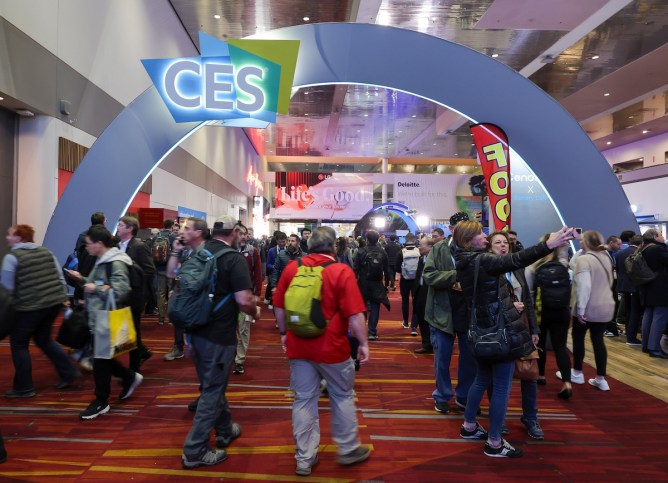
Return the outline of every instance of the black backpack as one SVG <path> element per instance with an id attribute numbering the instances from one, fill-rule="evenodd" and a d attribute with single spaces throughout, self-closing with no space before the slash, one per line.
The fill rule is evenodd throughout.
<path id="1" fill-rule="evenodd" d="M 366 279 L 370 281 L 382 281 L 384 272 L 383 251 L 380 247 L 369 247 L 364 259 L 364 264 L 367 268 L 366 273 Z"/>
<path id="2" fill-rule="evenodd" d="M 648 284 L 654 280 L 659 275 L 651 269 L 647 263 L 641 249 L 638 249 L 626 258 L 625 263 L 625 267 L 628 275 L 632 282 L 637 286 Z"/>
<path id="3" fill-rule="evenodd" d="M 543 308 L 561 308 L 570 306 L 571 286 L 571 282 L 568 270 L 565 266 L 556 261 L 543 264 L 536 272 L 536 286 L 541 288 L 541 301 Z"/>
<path id="4" fill-rule="evenodd" d="M 144 291 L 145 275 L 143 269 L 138 264 L 133 262 L 132 265 L 127 266 L 130 285 L 130 293 L 121 302 L 121 306 L 129 306 L 133 309 L 140 309 L 144 303 Z M 106 263 L 105 265 L 107 280 L 110 280 L 112 269 L 112 263 Z"/>

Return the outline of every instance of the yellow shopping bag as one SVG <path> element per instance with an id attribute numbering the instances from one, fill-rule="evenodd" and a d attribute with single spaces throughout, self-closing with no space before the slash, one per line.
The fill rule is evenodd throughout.
<path id="1" fill-rule="evenodd" d="M 116 309 L 113 293 L 109 290 L 106 310 L 96 310 L 91 314 L 94 318 L 94 358 L 111 359 L 137 348 L 137 336 L 130 307 L 126 307 L 121 309 Z"/>

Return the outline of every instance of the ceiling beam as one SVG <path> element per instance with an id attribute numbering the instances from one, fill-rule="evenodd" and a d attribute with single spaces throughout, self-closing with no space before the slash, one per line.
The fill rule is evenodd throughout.
<path id="1" fill-rule="evenodd" d="M 564 51 L 613 16 L 633 0 L 610 0 L 600 9 L 593 14 L 572 30 L 567 33 L 518 72 L 527 78 L 539 70 L 547 63 L 546 60 L 555 59 Z M 404 146 L 404 150 L 411 150 L 421 142 L 428 135 L 436 129 L 437 125 L 446 117 L 446 113 L 444 112 L 414 138 Z M 449 129 L 454 131 L 469 121 L 461 115 L 458 120 L 452 123 Z M 478 122 L 484 122 L 484 120 L 478 120 Z"/>

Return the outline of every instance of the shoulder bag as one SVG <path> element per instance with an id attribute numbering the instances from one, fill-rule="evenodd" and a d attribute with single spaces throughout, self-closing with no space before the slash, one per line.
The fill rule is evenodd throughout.
<path id="1" fill-rule="evenodd" d="M 510 359 L 511 347 L 504 320 L 502 307 L 500 306 L 495 323 L 489 328 L 481 328 L 477 326 L 476 304 L 477 284 L 480 265 L 480 255 L 476 257 L 475 264 L 473 296 L 471 304 L 470 322 L 467 339 L 473 353 L 476 358 L 490 361 L 506 361 Z"/>

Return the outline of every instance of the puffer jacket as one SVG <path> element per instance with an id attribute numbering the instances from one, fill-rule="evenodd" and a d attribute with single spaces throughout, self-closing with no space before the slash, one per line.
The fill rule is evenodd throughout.
<path id="1" fill-rule="evenodd" d="M 522 355 L 527 355 L 534 350 L 530 335 L 522 319 L 520 314 L 514 306 L 512 297 L 507 289 L 505 274 L 527 266 L 552 252 L 544 242 L 521 251 L 504 255 L 500 255 L 479 251 L 471 251 L 455 250 L 457 276 L 465 296 L 466 306 L 470 308 L 473 296 L 475 267 L 475 259 L 480 256 L 480 267 L 478 278 L 475 304 L 477 325 L 481 328 L 488 328 L 494 326 L 500 311 L 504 312 L 506 328 L 511 332 L 520 336 L 518 340 L 522 347 L 515 350 Z"/>

